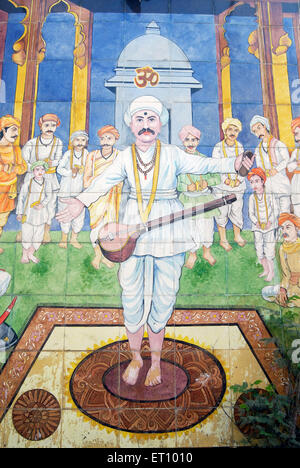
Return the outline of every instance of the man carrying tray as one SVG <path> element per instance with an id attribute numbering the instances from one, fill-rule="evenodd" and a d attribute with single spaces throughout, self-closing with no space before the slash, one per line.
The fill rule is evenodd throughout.
<path id="1" fill-rule="evenodd" d="M 219 160 L 190 155 L 175 146 L 161 143 L 158 138 L 162 126 L 168 122 L 168 112 L 162 103 L 154 96 L 142 96 L 132 101 L 123 117 L 135 137 L 135 144 L 120 152 L 112 164 L 83 192 L 75 198 L 65 200 L 66 209 L 57 214 L 58 221 L 68 221 L 77 216 L 81 211 L 106 193 L 114 186 L 127 178 L 130 186 L 130 192 L 122 220 L 124 224 L 136 224 L 168 215 L 182 209 L 176 189 L 178 175 L 182 173 L 204 174 L 209 173 L 232 173 L 241 168 L 243 156 Z M 146 377 L 145 386 L 153 386 L 161 383 L 160 359 L 166 324 L 171 316 L 175 302 L 186 251 L 194 247 L 187 218 L 145 233 L 138 239 L 133 255 L 120 265 L 119 278 L 122 289 L 122 300 L 126 330 L 132 355 L 132 359 L 122 377 L 127 384 L 135 385 L 143 362 L 140 352 L 144 331 L 144 327 L 147 322 L 151 356 L 151 366 Z M 243 162 L 243 166 L 250 170 L 253 159 Z"/>

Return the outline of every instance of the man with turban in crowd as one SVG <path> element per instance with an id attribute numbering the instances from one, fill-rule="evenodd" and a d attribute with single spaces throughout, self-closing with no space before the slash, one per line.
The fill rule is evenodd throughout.
<path id="1" fill-rule="evenodd" d="M 70 137 L 70 146 L 72 147 L 65 152 L 57 167 L 57 173 L 61 176 L 60 185 L 60 189 L 58 193 L 58 210 L 62 210 L 62 205 L 60 199 L 72 196 L 77 196 L 83 191 L 83 179 L 86 160 L 88 152 L 86 147 L 88 142 L 88 135 L 84 130 L 79 130 L 72 133 Z M 78 235 L 84 226 L 85 210 L 77 218 L 68 223 L 61 223 L 61 240 L 58 247 L 67 248 L 68 236 L 71 229 L 70 244 L 79 250 L 82 246 L 78 241 Z"/>
<path id="2" fill-rule="evenodd" d="M 214 174 L 196 175 L 194 174 L 181 174 L 178 178 L 177 190 L 181 193 L 179 199 L 183 204 L 185 208 L 190 208 L 197 205 L 206 203 L 215 199 L 212 193 L 212 187 L 220 183 L 220 174 Z M 203 257 L 210 265 L 214 265 L 216 261 L 212 255 L 210 249 L 213 243 L 214 229 L 214 216 L 221 214 L 218 208 L 216 209 L 196 216 L 190 219 L 192 237 L 195 242 L 195 247 L 190 251 L 184 267 L 192 269 L 197 259 L 197 251 L 202 245 Z M 186 125 L 179 131 L 179 136 L 187 153 L 198 156 L 206 157 L 196 149 L 199 143 L 201 135 L 200 130 L 190 125 Z"/>
<path id="3" fill-rule="evenodd" d="M 300 218 L 293 214 L 289 213 L 281 213 L 278 219 L 278 224 L 281 228 L 282 234 L 284 240 L 279 249 L 279 253 L 281 272 L 281 280 L 279 285 L 263 288 L 262 293 L 265 300 L 274 301 L 284 307 L 300 307 L 300 240 L 299 236 L 300 224 Z"/>
<path id="4" fill-rule="evenodd" d="M 128 225 L 144 224 L 152 220 L 166 216 L 171 219 L 174 213 L 182 210 L 182 205 L 178 199 L 177 189 L 177 177 L 182 173 L 204 174 L 209 172 L 218 173 L 233 173 L 242 166 L 250 170 L 253 160 L 242 161 L 242 157 L 219 160 L 211 158 L 196 157 L 185 152 L 176 146 L 161 143 L 158 137 L 163 125 L 167 124 L 169 116 L 167 109 L 160 100 L 153 96 L 141 96 L 131 101 L 123 118 L 135 137 L 135 143 L 120 152 L 109 167 L 91 182 L 86 190 L 76 198 L 66 200 L 66 209 L 56 215 L 58 220 L 69 220 L 77 216 L 84 208 L 96 202 L 98 198 L 108 193 L 114 186 L 127 179 L 130 190 L 122 222 Z M 176 222 L 166 223 L 158 229 L 148 229 L 137 239 L 134 251 L 130 257 L 120 264 L 119 277 L 122 293 L 123 316 L 130 348 L 133 357 L 122 376 L 122 380 L 128 385 L 135 385 L 144 362 L 141 356 L 141 347 L 146 323 L 148 333 L 151 356 L 151 363 L 144 382 L 145 386 L 155 386 L 162 382 L 160 362 L 166 324 L 172 315 L 186 252 L 194 246 L 190 231 L 188 220 L 182 217 Z"/>
<path id="5" fill-rule="evenodd" d="M 17 177 L 25 173 L 27 168 L 26 162 L 23 160 L 20 147 L 14 144 L 16 141 L 19 134 L 20 122 L 18 119 L 10 115 L 6 115 L 0 118 L 0 237 L 3 231 L 3 228 L 6 224 L 10 213 L 15 207 L 15 199 L 17 195 Z M 3 249 L 0 248 L 0 253 L 3 253 Z"/>
<path id="6" fill-rule="evenodd" d="M 118 184 L 110 189 L 107 194 L 99 198 L 89 206 L 91 232 L 90 233 L 90 238 L 95 254 L 92 264 L 95 269 L 99 269 L 101 261 L 105 265 L 110 268 L 115 265 L 103 256 L 100 248 L 97 242 L 100 229 L 106 224 L 110 222 L 114 222 L 118 221 L 118 217 L 122 188 L 122 184 Z M 100 175 L 112 164 L 118 154 L 118 150 L 114 146 L 119 137 L 119 132 L 113 125 L 106 125 L 97 132 L 100 143 L 100 150 L 96 150 L 89 153 L 86 160 L 84 175 L 84 188 L 88 188 L 94 181 Z"/>
<path id="7" fill-rule="evenodd" d="M 247 177 L 254 192 L 249 196 L 249 216 L 251 223 L 251 227 L 254 238 L 254 244 L 258 261 L 263 267 L 263 272 L 258 276 L 265 277 L 265 281 L 271 281 L 274 276 L 274 264 L 276 240 L 277 218 L 278 217 L 277 206 L 273 195 L 265 191 L 266 176 L 264 171 L 260 167 L 251 169 Z"/>
<path id="8" fill-rule="evenodd" d="M 270 124 L 268 119 L 260 115 L 256 115 L 251 119 L 250 126 L 250 131 L 261 140 L 255 151 L 256 165 L 262 168 L 266 174 L 267 178 L 265 187 L 267 192 L 274 195 L 277 203 L 279 212 L 290 212 L 290 195 L 291 191 L 290 182 L 286 172 L 287 165 L 289 161 L 289 152 L 287 146 L 282 142 L 273 137 L 270 132 Z"/>
<path id="9" fill-rule="evenodd" d="M 230 251 L 232 248 L 227 239 L 226 232 L 226 225 L 230 219 L 233 226 L 234 240 L 241 248 L 247 243 L 240 233 L 243 226 L 243 198 L 246 187 L 245 178 L 235 173 L 221 174 L 221 183 L 215 187 L 214 191 L 217 198 L 235 193 L 237 199 L 236 202 L 230 205 L 226 205 L 220 208 L 220 215 L 216 216 L 216 220 L 220 238 L 220 244 L 226 251 Z M 217 159 L 232 158 L 240 156 L 244 151 L 242 144 L 236 139 L 242 129 L 242 124 L 237 118 L 226 118 L 222 124 L 222 128 L 224 135 L 224 139 L 217 143 L 213 150 L 212 157 Z"/>
<path id="10" fill-rule="evenodd" d="M 296 146 L 291 155 L 290 160 L 287 166 L 288 171 L 292 173 L 291 188 L 291 201 L 293 206 L 293 210 L 294 214 L 300 217 L 300 117 L 296 117 L 291 124 L 291 129 L 294 136 L 295 142 L 295 146 Z"/>
<path id="11" fill-rule="evenodd" d="M 55 137 L 55 131 L 61 124 L 60 120 L 56 114 L 48 113 L 40 117 L 38 123 L 40 130 L 40 135 L 28 141 L 22 148 L 22 155 L 28 166 L 28 173 L 26 174 L 24 182 L 28 182 L 32 175 L 29 171 L 34 162 L 41 160 L 46 162 L 48 166 L 48 169 L 46 173 L 46 179 L 51 183 L 52 199 L 47 205 L 48 216 L 46 221 L 44 234 L 43 243 L 47 243 L 51 241 L 50 233 L 51 223 L 56 213 L 56 208 L 57 196 L 59 188 L 59 184 L 56 173 L 56 170 L 63 153 L 63 144 L 59 137 Z"/>

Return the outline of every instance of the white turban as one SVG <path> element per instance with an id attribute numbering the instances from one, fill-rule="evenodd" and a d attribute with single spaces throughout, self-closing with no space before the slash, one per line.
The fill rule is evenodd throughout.
<path id="1" fill-rule="evenodd" d="M 73 132 L 71 136 L 70 137 L 70 141 L 73 142 L 75 138 L 80 137 L 85 137 L 88 141 L 88 135 L 85 131 L 81 130 Z"/>
<path id="2" fill-rule="evenodd" d="M 269 132 L 270 130 L 270 124 L 268 119 L 262 116 L 256 115 L 252 118 L 252 119 L 250 123 L 250 130 L 253 135 L 254 133 L 252 130 L 253 125 L 257 124 L 255 123 L 260 123 L 266 127 Z"/>
<path id="3" fill-rule="evenodd" d="M 163 105 L 160 100 L 153 96 L 142 96 L 133 100 L 128 107 L 124 115 L 124 120 L 127 126 L 130 126 L 131 121 L 132 117 L 135 113 L 140 111 L 149 110 L 155 112 L 159 117 L 163 126 L 168 122 L 169 116 L 167 109 Z"/>

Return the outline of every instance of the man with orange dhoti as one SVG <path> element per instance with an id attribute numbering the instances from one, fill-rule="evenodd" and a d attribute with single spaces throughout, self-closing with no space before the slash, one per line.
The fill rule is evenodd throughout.
<path id="1" fill-rule="evenodd" d="M 117 222 L 121 197 L 122 183 L 111 188 L 107 194 L 101 197 L 89 206 L 90 222 L 91 231 L 90 235 L 90 239 L 94 248 L 95 256 L 92 262 L 94 268 L 99 269 L 101 261 L 108 267 L 115 265 L 104 257 L 98 244 L 96 243 L 100 229 L 109 222 Z M 119 133 L 116 128 L 111 125 L 106 125 L 97 132 L 100 142 L 101 149 L 90 152 L 87 156 L 84 175 L 84 188 L 89 187 L 96 177 L 103 173 L 111 164 L 115 159 L 119 151 L 114 147 L 115 143 L 119 138 Z"/>
<path id="2" fill-rule="evenodd" d="M 15 207 L 15 199 L 17 195 L 17 176 L 25 173 L 27 169 L 27 165 L 22 156 L 20 147 L 14 144 L 19 134 L 20 120 L 10 115 L 6 115 L 0 118 L 0 236 L 11 212 Z M 3 253 L 3 249 L 0 249 L 0 253 Z"/>

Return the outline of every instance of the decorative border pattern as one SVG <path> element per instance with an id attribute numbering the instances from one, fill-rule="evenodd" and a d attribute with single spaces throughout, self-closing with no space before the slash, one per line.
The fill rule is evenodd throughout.
<path id="1" fill-rule="evenodd" d="M 10 407 L 21 386 L 52 332 L 56 326 L 124 326 L 122 308 L 77 308 L 47 307 L 38 307 L 0 373 L 0 423 Z M 257 310 L 245 309 L 231 310 L 221 309 L 175 309 L 172 316 L 167 325 L 172 326 L 194 325 L 200 326 L 211 325 L 218 326 L 223 325 L 238 326 L 243 336 L 257 360 L 260 364 L 267 378 L 274 386 L 279 394 L 285 394 L 288 386 L 288 376 L 286 370 L 278 367 L 275 354 L 279 350 L 274 343 L 265 343 L 263 339 L 271 338 L 271 335 L 259 314 Z"/>

